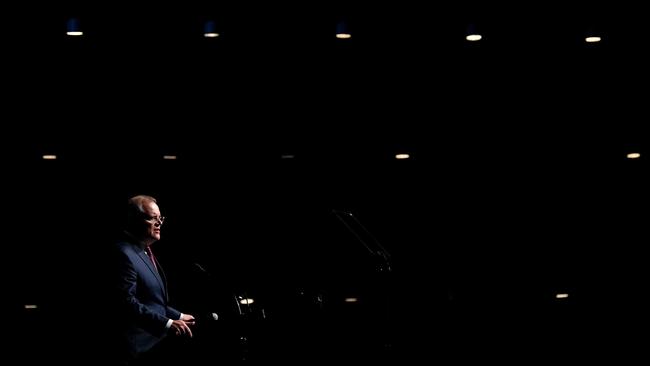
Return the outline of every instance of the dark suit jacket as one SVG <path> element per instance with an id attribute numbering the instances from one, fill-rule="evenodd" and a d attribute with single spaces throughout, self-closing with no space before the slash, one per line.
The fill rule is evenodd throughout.
<path id="1" fill-rule="evenodd" d="M 180 312 L 168 305 L 168 297 L 164 275 L 159 265 L 160 273 L 155 267 L 141 246 L 124 239 L 116 244 L 116 263 L 114 268 L 117 272 L 114 278 L 116 282 L 115 290 L 117 299 L 117 317 L 116 321 L 119 326 L 119 336 L 124 349 L 131 358 L 150 349 L 164 337 L 167 331 L 166 326 L 169 319 L 175 320 L 180 318 Z"/>

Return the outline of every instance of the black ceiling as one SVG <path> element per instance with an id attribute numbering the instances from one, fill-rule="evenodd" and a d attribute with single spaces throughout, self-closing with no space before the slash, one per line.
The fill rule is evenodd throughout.
<path id="1" fill-rule="evenodd" d="M 155 122 L 157 133 L 168 139 L 193 139 L 209 126 L 240 141 L 255 135 L 294 135 L 311 140 L 323 132 L 335 139 L 350 134 L 376 134 L 408 142 L 430 136 L 444 139 L 498 139 L 511 135 L 518 140 L 580 138 L 590 134 L 607 137 L 611 144 L 639 139 L 638 133 L 644 114 L 643 87 L 647 79 L 639 10 L 616 4 L 490 6 L 471 2 L 432 4 L 387 3 L 383 5 L 349 5 L 344 2 L 314 5 L 248 5 L 215 2 L 208 5 L 191 2 L 166 5 L 69 4 L 11 9 L 3 33 L 7 70 L 8 106 L 15 108 L 20 120 L 14 125 L 44 125 L 44 135 L 67 134 L 67 127 L 76 122 L 85 126 L 81 133 L 117 131 L 133 128 L 147 130 Z M 202 38 L 202 24 L 207 19 L 216 19 L 223 36 L 215 39 Z M 78 17 L 86 35 L 78 38 L 65 36 L 66 19 Z M 464 33 L 469 23 L 479 24 L 485 39 L 476 44 L 464 41 Z M 349 40 L 337 40 L 333 35 L 337 20 L 348 21 L 354 36 Z M 589 45 L 582 40 L 589 28 L 602 33 L 603 42 Z"/>
<path id="2" fill-rule="evenodd" d="M 7 121 L 6 148 L 17 153 L 13 160 L 55 153 L 77 161 L 88 155 L 105 156 L 109 162 L 118 156 L 181 155 L 211 159 L 233 150 L 228 159 L 273 160 L 286 153 L 318 160 L 385 159 L 404 149 L 420 160 L 436 158 L 454 165 L 456 159 L 490 160 L 519 159 L 566 164 L 566 158 L 580 156 L 585 165 L 618 159 L 629 151 L 644 151 L 646 61 L 639 8 L 618 3 L 558 5 L 544 3 L 515 6 L 493 6 L 478 2 L 351 4 L 341 2 L 300 5 L 256 5 L 233 2 L 174 2 L 164 5 L 62 3 L 43 6 L 24 5 L 7 9 L 3 33 L 6 76 L 4 84 Z M 65 23 L 70 17 L 78 18 L 85 34 L 82 38 L 65 36 Z M 202 24 L 207 19 L 216 19 L 222 37 L 212 39 L 202 37 Z M 335 23 L 341 19 L 349 23 L 354 37 L 346 41 L 334 38 Z M 463 40 L 469 23 L 478 24 L 485 38 L 476 44 Z M 590 28 L 602 34 L 603 42 L 589 45 L 582 39 Z"/>

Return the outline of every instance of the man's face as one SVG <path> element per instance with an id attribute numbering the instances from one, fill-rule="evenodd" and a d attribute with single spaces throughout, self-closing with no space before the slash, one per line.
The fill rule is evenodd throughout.
<path id="1" fill-rule="evenodd" d="M 148 202 L 143 206 L 144 212 L 142 236 L 142 240 L 149 245 L 154 242 L 160 240 L 160 231 L 162 223 L 161 215 L 160 210 L 157 204 L 153 202 Z"/>

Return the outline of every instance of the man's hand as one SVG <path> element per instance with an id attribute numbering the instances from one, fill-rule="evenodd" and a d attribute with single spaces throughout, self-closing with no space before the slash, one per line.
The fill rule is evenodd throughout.
<path id="1" fill-rule="evenodd" d="M 183 320 L 186 324 L 190 325 L 194 325 L 195 324 L 195 320 L 194 316 L 187 314 L 182 314 L 182 316 L 180 320 Z"/>
<path id="2" fill-rule="evenodd" d="M 190 316 L 191 320 L 191 323 L 187 322 L 183 320 L 174 320 L 172 321 L 170 329 L 177 335 L 188 335 L 189 337 L 193 337 L 192 331 L 191 330 L 189 326 L 194 324 L 194 318 Z"/>

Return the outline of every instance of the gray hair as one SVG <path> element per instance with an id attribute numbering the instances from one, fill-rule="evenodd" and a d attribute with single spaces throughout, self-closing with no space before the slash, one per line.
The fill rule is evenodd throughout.
<path id="1" fill-rule="evenodd" d="M 140 220 L 145 212 L 144 207 L 147 204 L 152 202 L 156 204 L 157 200 L 154 197 L 146 195 L 138 195 L 131 197 L 128 201 L 127 210 L 126 227 L 129 228 Z"/>

